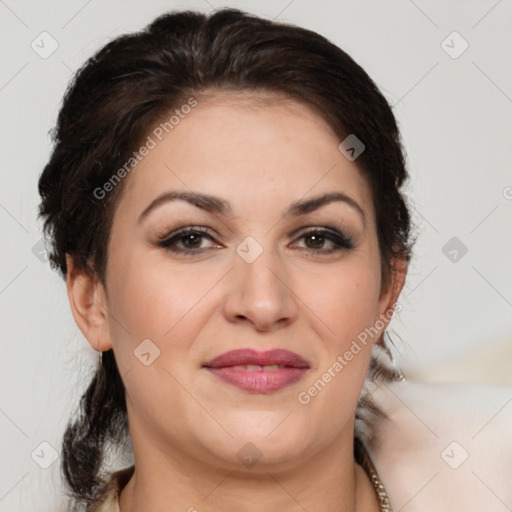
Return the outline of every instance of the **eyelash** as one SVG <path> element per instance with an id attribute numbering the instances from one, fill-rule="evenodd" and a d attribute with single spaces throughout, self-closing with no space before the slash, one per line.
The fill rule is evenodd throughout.
<path id="1" fill-rule="evenodd" d="M 339 231 L 334 227 L 330 227 L 331 230 L 321 229 L 312 229 L 299 235 L 299 239 L 314 235 L 322 237 L 326 240 L 333 242 L 335 247 L 329 250 L 304 248 L 300 249 L 317 254 L 331 254 L 343 250 L 350 250 L 354 248 L 353 237 L 347 236 Z M 190 254 L 193 253 L 197 254 L 203 252 L 208 249 L 187 249 L 172 247 L 172 244 L 187 237 L 192 234 L 207 238 L 214 241 L 209 231 L 203 228 L 187 227 L 170 234 L 162 236 L 158 239 L 157 245 L 171 252 L 182 254 L 186 253 Z"/>

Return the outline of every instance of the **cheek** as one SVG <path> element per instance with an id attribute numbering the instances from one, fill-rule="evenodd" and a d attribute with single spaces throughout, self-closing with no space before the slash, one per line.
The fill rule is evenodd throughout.
<path id="1" fill-rule="evenodd" d="M 301 285 L 307 304 L 325 326 L 325 331 L 330 339 L 331 351 L 339 352 L 366 328 L 374 324 L 377 317 L 380 286 L 379 268 L 371 261 L 360 258 L 355 258 L 340 263 L 336 269 L 333 265 L 321 275 L 317 274 L 314 280 L 308 279 L 308 285 L 305 280 Z"/>
<path id="2" fill-rule="evenodd" d="M 315 287 L 308 297 L 308 306 L 322 318 L 316 323 L 322 331 L 323 344 L 318 366 L 311 377 L 300 389 L 297 400 L 304 411 L 306 421 L 315 422 L 319 416 L 323 417 L 327 415 L 329 419 L 322 434 L 326 438 L 335 436 L 354 412 L 364 383 L 371 355 L 372 345 L 376 340 L 368 334 L 376 319 L 380 286 L 379 273 L 380 269 L 372 264 L 360 260 L 355 262 L 348 262 L 328 277 L 317 282 L 324 285 Z"/>
<path id="3" fill-rule="evenodd" d="M 201 327 L 201 313 L 205 303 L 204 299 L 223 275 L 212 270 L 206 273 L 193 265 L 177 267 L 159 259 L 148 265 L 149 256 L 138 258 L 134 255 L 126 259 L 112 277 L 112 314 L 124 328 L 121 333 L 117 322 L 112 322 L 115 330 L 113 343 L 129 338 L 128 343 L 134 344 L 131 350 L 144 339 L 149 338 L 162 350 L 172 341 L 174 350 L 187 350 Z M 126 347 L 120 347 L 124 351 Z"/>
<path id="4" fill-rule="evenodd" d="M 178 270 L 170 264 L 149 264 L 135 258 L 125 262 L 112 277 L 113 305 L 112 315 L 117 320 L 110 322 L 111 336 L 118 365 L 131 403 L 149 417 L 162 416 L 161 404 L 166 404 L 166 415 L 184 411 L 193 406 L 188 395 L 179 383 L 190 382 L 190 367 L 181 363 L 199 360 L 194 342 L 198 337 L 208 316 L 207 301 L 203 300 L 219 278 L 212 272 L 200 273 L 192 268 Z M 155 362 L 147 366 L 137 356 L 148 351 L 151 359 L 157 354 Z M 193 389 L 190 383 L 186 389 Z"/>

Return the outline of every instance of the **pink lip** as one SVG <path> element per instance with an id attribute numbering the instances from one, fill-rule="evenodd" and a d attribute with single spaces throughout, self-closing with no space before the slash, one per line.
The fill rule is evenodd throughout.
<path id="1" fill-rule="evenodd" d="M 214 375 L 224 381 L 246 391 L 257 393 L 270 393 L 281 389 L 296 382 L 302 378 L 309 368 L 309 364 L 300 355 L 284 349 L 277 349 L 261 352 L 251 349 L 241 349 L 227 352 L 216 357 L 203 365 Z M 237 367 L 246 365 L 259 366 L 268 366 L 279 365 L 279 369 L 265 370 L 263 368 L 250 370 Z"/>

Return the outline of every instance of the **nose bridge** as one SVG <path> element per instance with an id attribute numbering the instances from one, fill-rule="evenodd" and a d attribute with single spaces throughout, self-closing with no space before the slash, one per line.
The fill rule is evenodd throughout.
<path id="1" fill-rule="evenodd" d="M 253 237 L 249 235 L 236 248 L 236 253 L 234 257 L 234 271 L 232 275 L 232 284 L 227 302 L 227 313 L 232 320 L 245 318 L 258 327 L 267 329 L 277 322 L 289 321 L 295 315 L 295 311 L 293 294 L 287 285 L 286 269 L 281 257 L 271 246 L 268 238 L 265 246 Z"/>
<path id="2" fill-rule="evenodd" d="M 284 267 L 278 252 L 271 247 L 271 241 L 267 238 L 265 246 L 253 237 L 247 237 L 237 246 L 236 251 L 238 258 L 235 259 L 235 266 L 242 281 L 243 285 L 244 291 L 259 295 L 262 299 L 269 294 L 268 300 L 285 299 L 285 294 L 283 288 L 283 281 L 277 278 L 276 274 L 284 273 Z"/>

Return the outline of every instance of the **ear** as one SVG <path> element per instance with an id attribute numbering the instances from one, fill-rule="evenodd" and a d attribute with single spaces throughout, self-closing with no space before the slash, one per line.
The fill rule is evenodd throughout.
<path id="1" fill-rule="evenodd" d="M 391 262 L 391 271 L 388 286 L 382 290 L 378 305 L 378 318 L 384 326 L 382 331 L 383 333 L 391 319 L 396 303 L 405 283 L 408 266 L 408 260 L 404 257 L 394 257 Z"/>
<path id="2" fill-rule="evenodd" d="M 93 348 L 98 351 L 105 351 L 112 348 L 109 332 L 108 314 L 105 291 L 103 286 L 97 278 L 92 277 L 82 270 L 76 268 L 72 257 L 66 253 L 67 274 L 66 279 L 67 291 L 72 313 L 76 323 L 85 337 Z"/>

